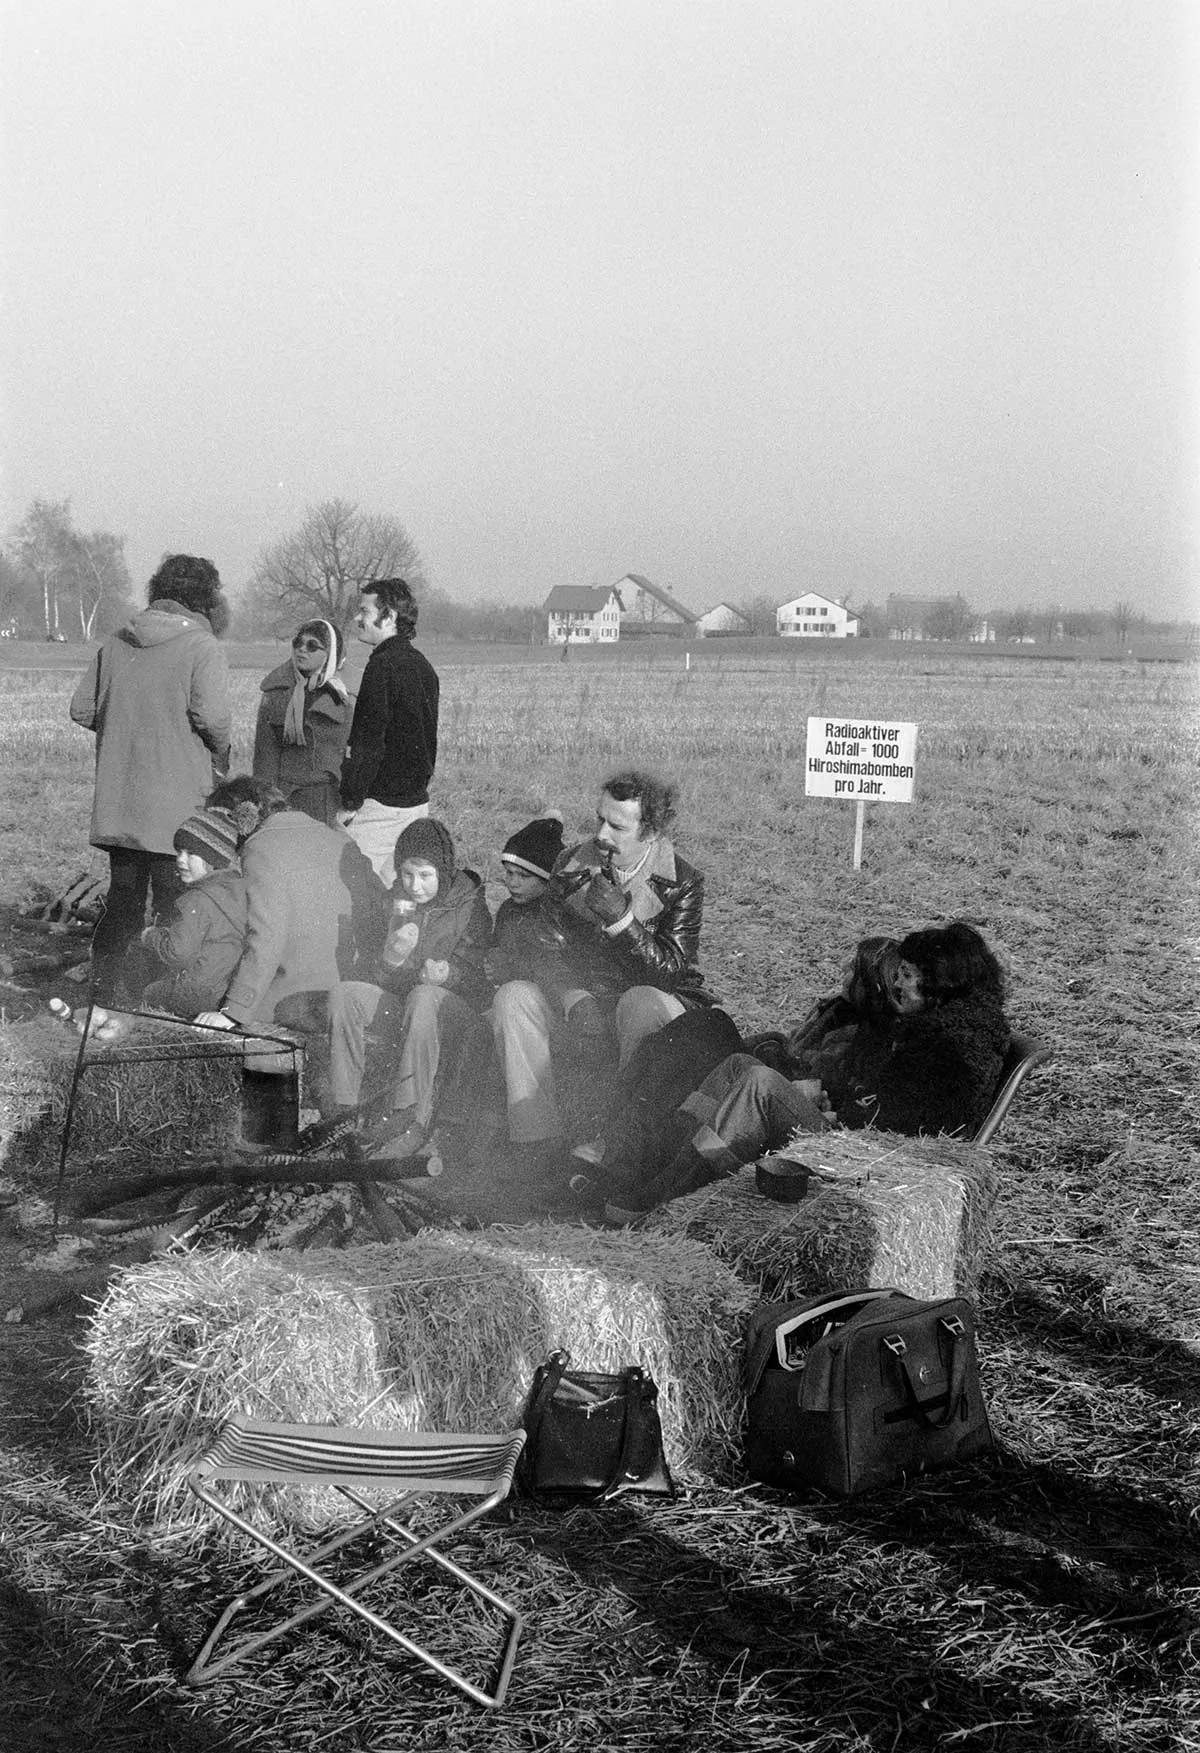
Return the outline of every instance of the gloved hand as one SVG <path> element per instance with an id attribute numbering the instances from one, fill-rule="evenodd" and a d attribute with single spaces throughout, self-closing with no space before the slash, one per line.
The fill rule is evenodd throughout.
<path id="1" fill-rule="evenodd" d="M 200 1014 L 192 1020 L 200 1026 L 224 1030 L 234 1030 L 240 1026 L 222 1011 L 208 1011 Z"/>
<path id="2" fill-rule="evenodd" d="M 613 925 L 625 915 L 629 906 L 628 897 L 608 870 L 596 871 L 585 892 L 584 899 L 589 911 L 604 925 Z"/>

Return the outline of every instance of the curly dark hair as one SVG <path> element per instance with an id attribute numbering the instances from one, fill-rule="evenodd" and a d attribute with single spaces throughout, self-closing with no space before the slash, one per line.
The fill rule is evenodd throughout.
<path id="1" fill-rule="evenodd" d="M 610 775 L 600 788 L 618 802 L 635 801 L 639 804 L 643 838 L 665 834 L 677 817 L 678 789 L 675 783 L 641 770 L 627 769 Z"/>
<path id="2" fill-rule="evenodd" d="M 277 786 L 248 774 L 235 774 L 219 782 L 206 799 L 206 807 L 224 809 L 233 815 L 237 827 L 239 849 L 248 836 L 272 815 L 289 807 L 286 796 Z"/>
<path id="3" fill-rule="evenodd" d="M 171 600 L 185 609 L 208 619 L 214 633 L 219 636 L 228 628 L 230 617 L 229 606 L 222 592 L 220 576 L 215 565 L 209 559 L 183 554 L 167 554 L 163 559 L 148 585 L 148 603 Z"/>
<path id="4" fill-rule="evenodd" d="M 418 618 L 418 606 L 409 583 L 399 576 L 365 581 L 360 588 L 360 595 L 373 595 L 377 600 L 380 612 L 395 615 L 397 632 L 400 636 L 411 638 L 415 632 Z"/>
<path id="5" fill-rule="evenodd" d="M 937 1004 L 968 993 L 991 994 L 1000 1005 L 1004 999 L 1004 978 L 996 958 L 978 931 L 963 921 L 955 921 L 944 927 L 935 927 L 914 931 L 902 939 L 899 946 L 900 957 L 920 970 L 922 995 L 927 1004 Z"/>

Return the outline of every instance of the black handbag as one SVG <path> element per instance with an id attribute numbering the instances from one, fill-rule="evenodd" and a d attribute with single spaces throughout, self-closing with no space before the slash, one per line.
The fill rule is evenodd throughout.
<path id="1" fill-rule="evenodd" d="M 821 1296 L 798 1302 L 760 1306 L 751 1317 L 746 1352 L 747 1412 L 746 1463 L 753 1478 L 784 1488 L 815 1487 L 847 1498 L 907 1475 L 963 1462 L 992 1448 L 992 1439 L 979 1383 L 973 1307 L 964 1299 L 920 1300 L 888 1287 Z"/>
<path id="2" fill-rule="evenodd" d="M 523 1419 L 528 1438 L 518 1464 L 517 1481 L 527 1494 L 580 1502 L 603 1502 L 629 1491 L 671 1497 L 676 1491 L 664 1455 L 655 1382 L 636 1365 L 616 1375 L 569 1370 L 570 1354 L 559 1350 L 537 1369 Z"/>

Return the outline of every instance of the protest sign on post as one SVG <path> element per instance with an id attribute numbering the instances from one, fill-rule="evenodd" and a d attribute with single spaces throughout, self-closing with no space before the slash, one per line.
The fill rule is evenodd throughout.
<path id="1" fill-rule="evenodd" d="M 853 869 L 860 869 L 865 802 L 910 802 L 913 797 L 917 724 L 838 715 L 808 718 L 807 725 L 805 795 L 847 799 L 857 804 Z"/>

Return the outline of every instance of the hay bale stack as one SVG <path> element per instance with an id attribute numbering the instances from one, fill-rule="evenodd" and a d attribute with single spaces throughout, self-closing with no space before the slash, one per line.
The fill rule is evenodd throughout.
<path id="1" fill-rule="evenodd" d="M 551 1350 L 566 1349 L 579 1369 L 608 1371 L 639 1362 L 657 1382 L 668 1463 L 682 1481 L 721 1477 L 737 1449 L 742 1410 L 738 1378 L 744 1322 L 755 1298 L 711 1250 L 694 1241 L 629 1231 L 595 1231 L 568 1224 L 540 1224 L 517 1228 L 495 1226 L 476 1232 L 426 1230 L 408 1243 L 296 1257 L 296 1265 L 367 1295 L 380 1325 L 381 1350 L 392 1376 L 395 1416 L 401 1428 L 491 1431 L 518 1424 L 533 1373 Z"/>
<path id="2" fill-rule="evenodd" d="M 89 1360 L 84 1396 L 99 1439 L 103 1485 L 128 1502 L 137 1518 L 193 1530 L 202 1520 L 183 1478 L 231 1412 L 296 1422 L 390 1422 L 367 1413 L 387 1391 L 373 1321 L 366 1305 L 347 1286 L 281 1266 L 278 1256 L 225 1252 L 170 1256 L 131 1268 L 116 1279 L 92 1318 L 83 1348 Z M 316 1493 L 300 1508 L 302 1520 L 338 1501 L 329 1493 Z"/>
<path id="3" fill-rule="evenodd" d="M 89 1040 L 72 1120 L 70 1164 L 102 1165 L 113 1170 L 184 1151 L 221 1153 L 237 1138 L 240 1123 L 243 1041 L 174 1024 L 138 1021 L 116 1041 Z M 47 1170 L 57 1165 L 68 1099 L 80 1045 L 80 1035 L 51 1016 L 0 1028 L 0 1158 L 7 1169 Z"/>
<path id="4" fill-rule="evenodd" d="M 170 1518 L 173 1531 L 185 1535 L 199 1524 L 182 1476 L 232 1410 L 281 1420 L 364 1424 L 375 1428 L 498 1431 L 517 1425 L 536 1365 L 553 1349 L 567 1349 L 580 1368 L 610 1370 L 638 1361 L 657 1381 L 667 1458 L 681 1481 L 722 1476 L 736 1453 L 742 1414 L 739 1374 L 741 1337 L 753 1294 L 701 1243 L 626 1232 L 594 1232 L 562 1224 L 475 1232 L 425 1231 L 409 1243 L 319 1253 L 191 1254 L 131 1268 L 113 1285 L 93 1319 L 85 1347 L 91 1364 L 86 1394 L 100 1436 L 104 1482 L 146 1519 Z M 330 1493 L 296 1505 L 303 1522 L 337 1520 Z"/>
<path id="5" fill-rule="evenodd" d="M 918 1297 L 975 1296 L 989 1243 L 997 1180 L 987 1149 L 944 1138 L 916 1138 L 866 1129 L 804 1136 L 779 1153 L 807 1163 L 825 1179 L 811 1181 L 808 1196 L 797 1205 L 779 1205 L 757 1192 L 754 1166 L 662 1207 L 647 1220 L 647 1228 L 665 1238 L 690 1238 L 706 1243 L 741 1276 L 756 1285 L 766 1300 L 784 1300 L 864 1285 L 893 1285 Z"/>

